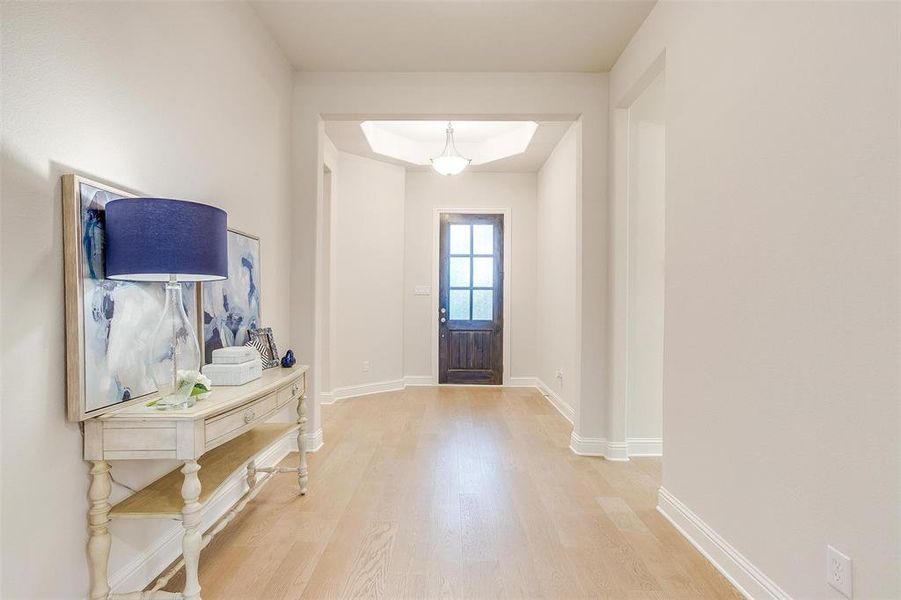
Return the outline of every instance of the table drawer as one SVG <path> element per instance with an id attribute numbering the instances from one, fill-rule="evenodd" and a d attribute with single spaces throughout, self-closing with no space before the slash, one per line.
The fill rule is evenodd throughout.
<path id="1" fill-rule="evenodd" d="M 222 415 L 218 415 L 205 420 L 205 431 L 206 447 L 208 448 L 236 435 L 251 427 L 255 423 L 262 421 L 277 408 L 277 393 L 272 393 L 249 404 Z"/>
<path id="2" fill-rule="evenodd" d="M 304 394 L 305 388 L 304 383 L 305 379 L 304 377 L 300 377 L 291 384 L 279 390 L 277 398 L 279 407 L 283 406 L 292 400 L 299 398 Z"/>

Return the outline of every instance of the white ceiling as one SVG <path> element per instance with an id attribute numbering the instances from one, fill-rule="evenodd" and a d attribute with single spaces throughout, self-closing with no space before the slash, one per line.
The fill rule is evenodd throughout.
<path id="1" fill-rule="evenodd" d="M 538 126 L 528 146 L 523 153 L 483 164 L 470 166 L 466 171 L 477 172 L 537 172 L 544 163 L 572 123 L 560 121 L 539 121 Z M 423 171 L 430 170 L 430 166 L 416 165 L 379 154 L 372 150 L 360 126 L 362 121 L 325 121 L 325 133 L 339 150 L 345 152 L 402 166 L 414 171 Z M 468 127 L 466 121 L 454 121 L 455 130 L 459 130 L 458 147 L 464 144 L 477 144 L 487 140 L 505 130 L 504 122 L 483 122 L 477 127 Z M 444 126 L 436 126 L 433 131 L 411 125 L 400 124 L 397 130 L 401 132 L 408 132 L 419 141 L 434 144 L 434 155 L 438 155 L 443 149 L 445 141 Z"/>
<path id="2" fill-rule="evenodd" d="M 491 0 L 315 1 L 251 0 L 252 5 L 297 69 L 305 71 L 469 72 L 607 72 L 652 8 L 656 0 L 537 0 L 525 1 Z"/>

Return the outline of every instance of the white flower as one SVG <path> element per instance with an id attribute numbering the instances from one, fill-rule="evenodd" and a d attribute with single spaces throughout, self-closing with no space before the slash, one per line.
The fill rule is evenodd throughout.
<path id="1" fill-rule="evenodd" d="M 207 391 L 211 390 L 212 386 L 212 382 L 209 378 L 202 374 L 200 374 L 197 379 L 195 385 L 199 385 L 203 387 Z"/>
<path id="2" fill-rule="evenodd" d="M 187 383 L 191 383 L 192 388 L 197 385 L 201 386 L 204 390 L 209 391 L 212 389 L 212 383 L 210 379 L 196 370 L 179 370 L 177 373 L 177 378 L 180 385 Z"/>

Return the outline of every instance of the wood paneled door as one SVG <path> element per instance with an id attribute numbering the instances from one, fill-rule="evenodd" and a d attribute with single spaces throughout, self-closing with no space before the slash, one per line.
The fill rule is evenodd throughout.
<path id="1" fill-rule="evenodd" d="M 474 384 L 503 384 L 503 231 L 504 223 L 502 214 L 458 214 L 442 213 L 440 224 L 439 312 L 437 316 L 439 331 L 439 383 Z"/>

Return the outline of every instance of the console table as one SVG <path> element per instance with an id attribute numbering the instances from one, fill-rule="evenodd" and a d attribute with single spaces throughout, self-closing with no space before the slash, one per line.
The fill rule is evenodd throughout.
<path id="1" fill-rule="evenodd" d="M 290 369 L 276 368 L 266 370 L 261 378 L 241 386 L 215 388 L 210 397 L 187 409 L 162 411 L 142 404 L 136 404 L 84 421 L 84 459 L 91 462 L 88 554 L 91 574 L 90 599 L 146 600 L 160 598 L 200 599 L 198 566 L 201 549 L 239 513 L 272 475 L 285 472 L 297 473 L 300 495 L 307 491 L 305 386 L 307 367 L 298 365 Z M 107 572 L 111 543 L 108 527 L 112 518 L 148 518 L 181 520 L 183 525 L 183 559 L 159 579 L 150 591 L 111 595 Z M 115 505 L 110 505 L 111 482 L 109 460 L 174 459 L 184 462 L 182 468 L 171 472 Z M 249 490 L 205 536 L 199 529 L 201 510 L 204 504 L 230 476 L 245 467 Z M 296 429 L 299 458 L 299 467 L 256 467 L 253 459 Z M 159 591 L 184 562 L 185 584 L 183 594 Z M 278 410 L 290 404 L 296 404 L 297 423 L 265 423 Z M 268 474 L 257 482 L 256 473 Z"/>

